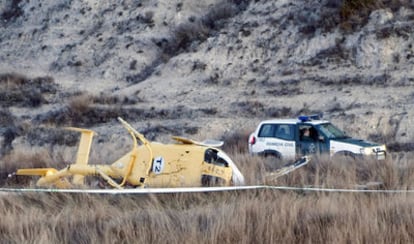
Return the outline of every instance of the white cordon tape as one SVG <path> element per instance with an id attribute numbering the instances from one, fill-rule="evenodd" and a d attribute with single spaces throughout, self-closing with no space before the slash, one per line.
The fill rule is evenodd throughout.
<path id="1" fill-rule="evenodd" d="M 14 188 L 0 188 L 0 194 L 15 193 L 74 193 L 97 194 L 152 194 L 175 193 L 193 193 L 216 192 L 251 190 L 262 190 L 266 189 L 275 190 L 302 191 L 316 192 L 351 193 L 386 193 L 391 194 L 414 193 L 414 190 L 380 190 L 358 189 L 344 189 L 324 188 L 302 187 L 276 186 L 262 185 L 257 185 L 253 186 L 242 186 L 220 187 L 196 187 L 174 188 L 145 188 L 123 189 L 56 189 Z"/>

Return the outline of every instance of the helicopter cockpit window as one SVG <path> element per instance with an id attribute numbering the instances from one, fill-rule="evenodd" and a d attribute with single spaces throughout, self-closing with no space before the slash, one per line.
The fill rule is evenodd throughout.
<path id="1" fill-rule="evenodd" d="M 224 166 L 228 167 L 228 163 L 222 158 L 218 156 L 218 151 L 210 148 L 205 151 L 205 156 L 204 160 L 205 162 L 217 165 Z"/>
<path id="2" fill-rule="evenodd" d="M 222 158 L 218 156 L 218 151 L 210 148 L 205 151 L 205 156 L 204 161 L 210 164 L 218 165 L 219 166 L 228 167 L 228 162 Z M 214 186 L 223 185 L 225 184 L 225 180 L 219 177 L 208 175 L 203 174 L 201 177 L 201 184 L 204 186 Z"/>

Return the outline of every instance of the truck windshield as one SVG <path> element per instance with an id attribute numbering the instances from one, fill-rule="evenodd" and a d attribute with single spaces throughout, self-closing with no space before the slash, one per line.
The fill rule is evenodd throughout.
<path id="1" fill-rule="evenodd" d="M 347 136 L 345 132 L 342 131 L 332 124 L 330 123 L 320 124 L 319 127 L 320 131 L 326 136 L 331 139 L 338 139 L 349 138 L 349 136 Z"/>

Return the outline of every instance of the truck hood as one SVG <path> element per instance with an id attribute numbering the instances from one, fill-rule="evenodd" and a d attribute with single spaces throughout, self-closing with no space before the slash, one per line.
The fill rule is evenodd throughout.
<path id="1" fill-rule="evenodd" d="M 345 138 L 343 139 L 331 139 L 331 141 L 341 142 L 344 143 L 351 144 L 362 147 L 374 147 L 381 146 L 381 144 L 376 143 L 360 139 L 350 138 Z"/>

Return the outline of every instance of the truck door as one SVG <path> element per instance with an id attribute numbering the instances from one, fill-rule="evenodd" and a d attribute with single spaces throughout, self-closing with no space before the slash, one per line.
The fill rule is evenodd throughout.
<path id="1" fill-rule="evenodd" d="M 258 151 L 266 154 L 274 154 L 283 158 L 295 158 L 295 134 L 294 125 L 290 124 L 263 124 L 259 131 L 257 140 L 256 145 L 259 149 Z"/>
<path id="2" fill-rule="evenodd" d="M 320 153 L 320 142 L 318 138 L 318 133 L 316 129 L 311 125 L 303 124 L 305 125 L 299 125 L 298 127 L 299 131 L 298 136 L 299 134 L 298 143 L 298 148 L 297 150 L 299 154 L 304 155 L 316 154 L 319 155 Z"/>

